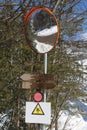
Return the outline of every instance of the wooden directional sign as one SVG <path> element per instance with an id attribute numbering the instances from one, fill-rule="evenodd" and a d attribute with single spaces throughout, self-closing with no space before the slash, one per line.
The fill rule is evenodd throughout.
<path id="1" fill-rule="evenodd" d="M 51 74 L 24 74 L 20 77 L 22 80 L 22 88 L 27 89 L 32 89 L 36 88 L 45 89 L 51 89 L 55 87 L 56 86 L 55 81 L 55 76 Z"/>
<path id="2" fill-rule="evenodd" d="M 35 75 L 31 74 L 24 74 L 20 77 L 22 80 L 22 88 L 25 89 L 31 89 L 32 83 L 31 81 L 34 81 L 34 77 L 33 76 Z"/>
<path id="3" fill-rule="evenodd" d="M 27 123 L 33 123 L 44 124 L 48 124 L 48 126 L 51 122 L 51 103 L 47 102 L 42 102 L 38 103 L 34 102 L 26 102 L 26 106 L 25 121 Z"/>
<path id="4" fill-rule="evenodd" d="M 38 82 L 32 83 L 31 87 L 34 88 L 49 89 L 51 89 L 55 87 L 55 85 L 54 81 L 50 81 L 52 82 L 40 82 L 36 83 Z"/>

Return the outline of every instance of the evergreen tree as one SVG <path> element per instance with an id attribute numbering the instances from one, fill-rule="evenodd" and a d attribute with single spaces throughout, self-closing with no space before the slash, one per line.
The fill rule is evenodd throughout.
<path id="1" fill-rule="evenodd" d="M 81 16 L 78 20 L 78 17 L 74 18 L 75 13 L 75 6 L 81 1 L 71 0 L 66 0 L 60 1 L 54 0 L 56 1 L 49 0 L 31 1 L 33 0 L 20 2 L 15 0 L 14 3 L 10 0 L 5 0 L 5 2 L 0 3 L 1 4 L 0 15 L 1 15 L 0 22 L 0 105 L 0 112 L 5 112 L 10 109 L 13 109 L 12 122 L 14 124 L 21 129 L 32 129 L 36 128 L 32 125 L 28 127 L 25 125 L 23 116 L 24 114 L 24 109 L 22 109 L 25 105 L 25 101 L 29 100 L 31 98 L 32 101 L 32 97 L 35 90 L 31 91 L 23 90 L 21 88 L 21 83 L 20 76 L 25 73 L 36 73 L 40 72 L 43 73 L 43 68 L 44 56 L 39 54 L 34 53 L 28 46 L 25 40 L 25 38 L 23 28 L 23 19 L 26 11 L 33 7 L 33 6 L 40 5 L 49 7 L 51 10 L 55 11 L 55 13 L 58 19 L 60 25 L 61 31 L 59 42 L 56 48 L 52 50 L 52 51 L 48 53 L 48 72 L 49 74 L 53 74 L 57 77 L 55 79 L 56 85 L 54 89 L 47 91 L 47 100 L 52 102 L 52 106 L 53 114 L 52 124 L 55 123 L 56 128 L 54 129 L 57 129 L 57 123 L 58 115 L 60 110 L 65 108 L 65 103 L 67 99 L 72 99 L 81 94 L 78 90 L 78 86 L 81 84 L 82 78 L 81 66 L 77 63 L 78 58 L 74 55 L 75 49 L 74 51 L 73 47 L 79 48 L 78 45 L 71 41 L 67 41 L 67 43 L 65 38 L 70 37 L 83 29 L 82 28 L 81 26 L 84 21 L 85 17 Z M 68 54 L 67 50 L 70 50 L 68 49 L 72 49 L 72 53 Z M 80 15 L 78 11 L 78 13 L 76 16 Z"/>

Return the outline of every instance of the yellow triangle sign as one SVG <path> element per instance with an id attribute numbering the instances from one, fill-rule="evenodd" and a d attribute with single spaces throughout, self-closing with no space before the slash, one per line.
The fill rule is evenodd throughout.
<path id="1" fill-rule="evenodd" d="M 34 115 L 44 115 L 44 113 L 39 103 L 38 103 L 32 113 Z"/>

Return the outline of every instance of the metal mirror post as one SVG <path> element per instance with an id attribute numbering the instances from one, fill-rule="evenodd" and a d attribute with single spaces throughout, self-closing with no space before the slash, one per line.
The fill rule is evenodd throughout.
<path id="1" fill-rule="evenodd" d="M 47 53 L 53 49 L 57 45 L 59 37 L 59 27 L 58 22 L 55 15 L 54 14 L 50 9 L 45 7 L 37 6 L 38 7 L 34 7 L 27 12 L 24 19 L 24 28 L 26 40 L 30 48 L 37 53 L 44 54 L 44 74 L 47 74 Z M 46 89 L 44 89 L 44 102 L 46 102 Z M 45 124 L 44 126 L 43 124 L 43 130 L 47 129 L 46 128 Z"/>

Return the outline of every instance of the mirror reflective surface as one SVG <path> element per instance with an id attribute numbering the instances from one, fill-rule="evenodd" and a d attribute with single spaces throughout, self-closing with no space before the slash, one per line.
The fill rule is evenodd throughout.
<path id="1" fill-rule="evenodd" d="M 47 10 L 40 9 L 38 10 L 32 11 L 32 13 L 30 14 L 28 19 L 26 23 L 25 31 L 26 35 L 25 33 L 27 41 L 31 48 L 38 53 L 46 53 L 52 49 L 53 49 L 53 48 L 56 44 L 58 41 L 58 37 L 59 33 L 58 30 L 58 26 L 57 22 L 52 14 L 47 11 Z"/>

